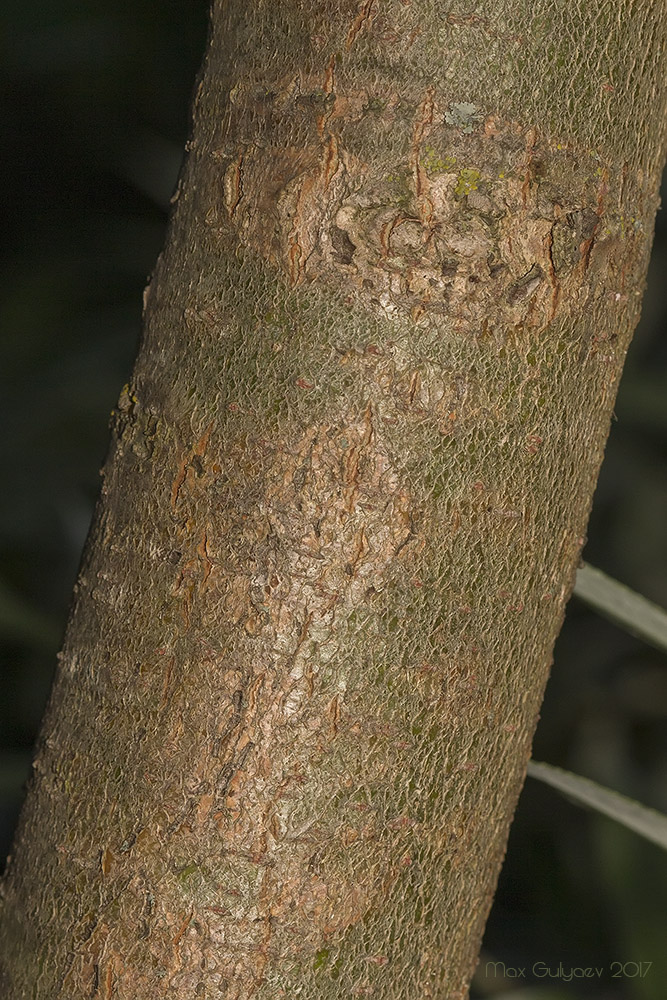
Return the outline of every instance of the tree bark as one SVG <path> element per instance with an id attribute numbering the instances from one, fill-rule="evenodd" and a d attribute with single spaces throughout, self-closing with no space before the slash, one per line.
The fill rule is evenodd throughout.
<path id="1" fill-rule="evenodd" d="M 195 101 L 194 124 L 165 247 L 146 295 L 144 335 L 134 374 L 114 413 L 111 449 L 16 841 L 2 890 L 2 994 L 10 1000 L 190 998 L 463 998 L 469 985 L 529 753 L 555 640 L 574 578 L 624 355 L 639 313 L 664 151 L 667 11 L 663 2 L 370 0 L 308 3 L 214 1 L 210 41 Z"/>

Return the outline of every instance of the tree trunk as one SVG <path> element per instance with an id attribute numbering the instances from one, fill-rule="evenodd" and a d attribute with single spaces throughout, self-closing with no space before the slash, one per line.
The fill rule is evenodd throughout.
<path id="1" fill-rule="evenodd" d="M 200 998 L 259 1000 L 364 997 L 412 1000 L 465 997 L 529 754 L 553 647 L 572 585 L 624 356 L 640 309 L 664 146 L 667 10 L 662 0 L 565 4 L 554 0 L 376 0 L 299 3 L 215 1 L 209 48 L 195 101 L 194 126 L 165 248 L 146 296 L 144 337 L 134 373 L 115 410 L 111 451 L 2 898 L 2 995 L 10 1000 Z"/>

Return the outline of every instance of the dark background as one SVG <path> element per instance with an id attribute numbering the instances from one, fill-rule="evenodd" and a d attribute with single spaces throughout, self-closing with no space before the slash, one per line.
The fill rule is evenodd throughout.
<path id="1" fill-rule="evenodd" d="M 207 4 L 202 0 L 32 0 L 3 0 L 0 46 L 2 73 L 2 266 L 0 270 L 0 468 L 0 855 L 6 856 L 37 729 L 47 695 L 107 445 L 109 413 L 129 376 L 139 334 L 142 291 L 163 242 L 168 208 L 188 127 L 188 107 L 206 36 Z M 663 1000 L 667 979 L 667 857 L 656 847 L 561 798 L 556 792 L 529 779 L 522 795 L 495 904 L 487 930 L 475 996 L 522 1000 L 592 997 L 608 1000 Z M 667 812 L 667 658 L 602 620 L 573 599 L 556 651 L 555 664 L 535 742 L 534 756 L 593 778 Z M 661 213 L 642 322 L 630 352 L 589 529 L 586 559 L 658 602 L 667 605 L 666 551 L 667 325 L 667 226 Z M 564 982 L 558 967 L 601 967 L 602 977 Z M 487 961 L 504 962 L 507 974 L 483 975 Z M 541 961 L 552 972 L 539 981 L 530 970 Z M 632 963 L 654 962 L 644 977 Z"/>

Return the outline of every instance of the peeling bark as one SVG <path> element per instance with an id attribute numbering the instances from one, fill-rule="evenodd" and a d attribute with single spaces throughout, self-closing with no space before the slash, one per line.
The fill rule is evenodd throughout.
<path id="1" fill-rule="evenodd" d="M 224 997 L 228 1000 L 345 997 L 460 999 L 466 995 L 523 777 L 556 636 L 572 585 L 624 355 L 638 316 L 664 150 L 666 13 L 662 4 L 579 5 L 412 2 L 245 4 L 215 2 L 211 38 L 195 103 L 194 124 L 166 247 L 145 298 L 145 334 L 133 377 L 114 413 L 110 456 L 3 894 L 0 928 L 3 995 L 11 999 Z"/>

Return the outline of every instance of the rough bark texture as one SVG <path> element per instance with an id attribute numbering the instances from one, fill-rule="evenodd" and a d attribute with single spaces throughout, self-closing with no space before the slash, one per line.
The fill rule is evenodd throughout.
<path id="1" fill-rule="evenodd" d="M 258 1000 L 364 997 L 403 1000 L 465 997 L 530 749 L 554 642 L 573 581 L 622 363 L 639 311 L 664 148 L 666 10 L 663 1 L 388 0 L 291 2 L 215 2 L 211 40 L 195 104 L 195 122 L 166 247 L 147 293 L 144 338 L 134 375 L 115 411 L 112 448 L 14 852 L 2 893 L 2 994 L 9 1000 L 203 998 Z"/>

